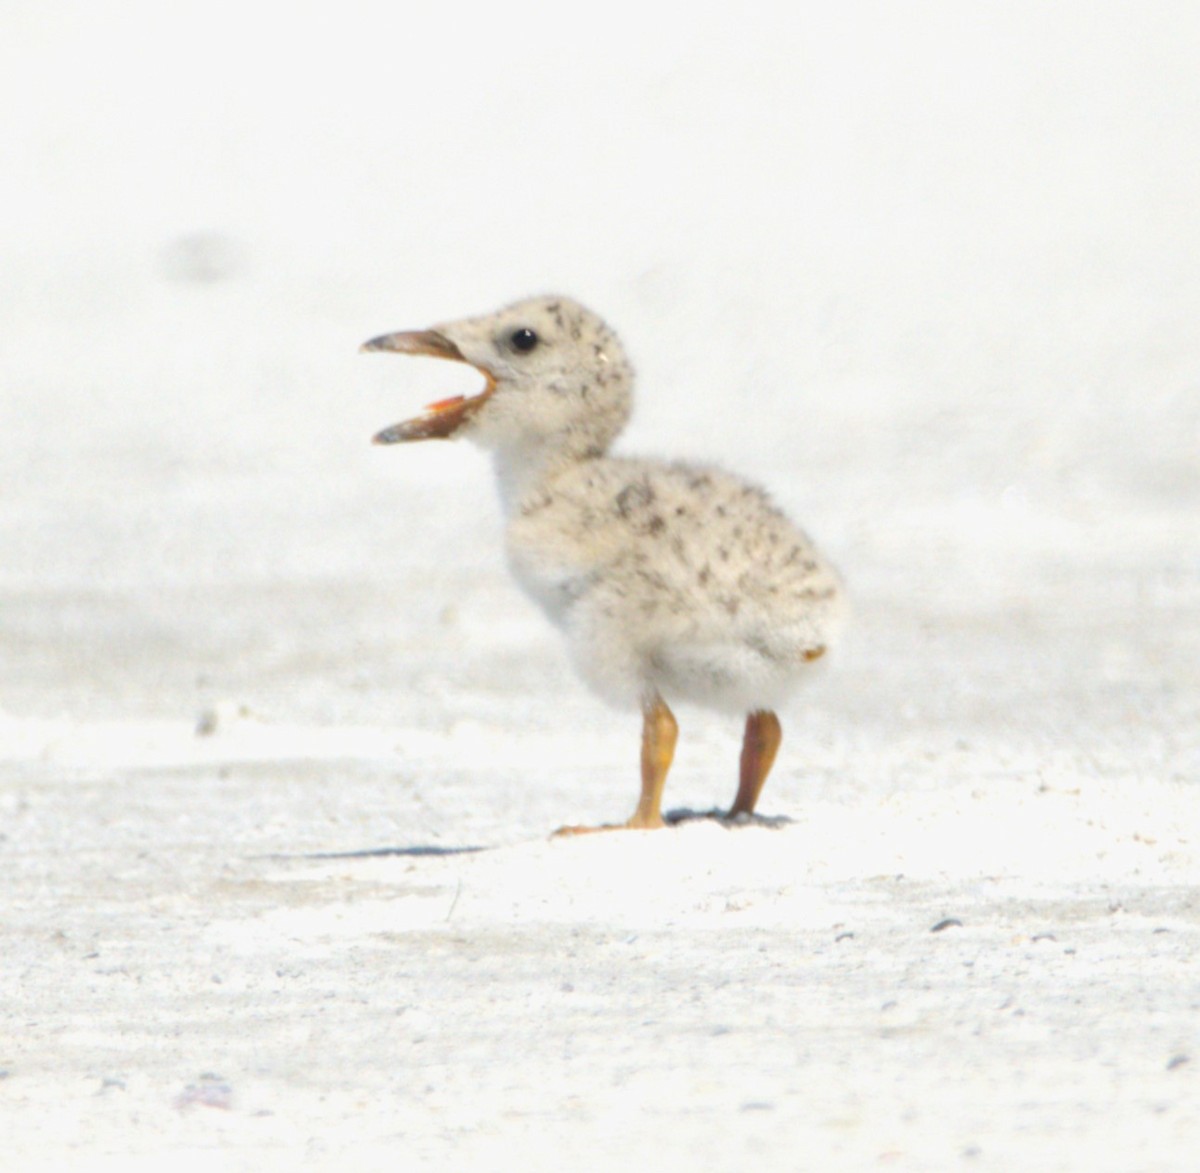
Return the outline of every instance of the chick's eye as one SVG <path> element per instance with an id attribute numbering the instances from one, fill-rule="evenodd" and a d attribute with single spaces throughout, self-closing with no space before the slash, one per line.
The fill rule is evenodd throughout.
<path id="1" fill-rule="evenodd" d="M 510 335 L 510 343 L 515 350 L 524 353 L 532 351 L 539 343 L 538 335 L 530 328 L 519 328 Z"/>

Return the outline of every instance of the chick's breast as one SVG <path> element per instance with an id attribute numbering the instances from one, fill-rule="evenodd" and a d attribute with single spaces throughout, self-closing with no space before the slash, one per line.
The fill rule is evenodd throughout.
<path id="1" fill-rule="evenodd" d="M 508 531 L 508 555 L 517 578 L 560 624 L 580 603 L 602 608 L 627 641 L 645 649 L 684 642 L 725 643 L 751 640 L 784 658 L 820 643 L 838 602 L 838 581 L 807 538 L 757 488 L 716 469 L 626 459 L 598 459 L 573 466 L 543 485 L 513 516 Z"/>

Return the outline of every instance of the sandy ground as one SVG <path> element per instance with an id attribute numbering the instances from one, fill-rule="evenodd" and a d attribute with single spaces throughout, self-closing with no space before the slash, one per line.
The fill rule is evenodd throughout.
<path id="1" fill-rule="evenodd" d="M 264 5 L 6 5 L 0 73 L 2 307 L 0 484 L 0 1131 L 4 1168 L 461 1169 L 1194 1169 L 1200 1146 L 1200 321 L 1200 19 L 1191 5 L 870 5 L 679 25 L 652 5 L 612 16 L 585 36 L 536 12 L 432 16 L 363 3 L 278 24 Z M 636 797 L 637 717 L 607 711 L 577 684 L 551 631 L 505 577 L 489 468 L 468 446 L 373 450 L 371 433 L 461 384 L 461 371 L 355 354 L 357 343 L 552 287 L 589 300 L 620 328 L 642 371 L 640 408 L 625 449 L 718 460 L 758 477 L 815 534 L 851 584 L 856 616 L 828 673 L 785 715 L 785 748 L 761 806 L 778 824 L 732 829 L 697 819 L 660 833 L 549 840 L 555 825 L 623 817 Z M 687 709 L 666 805 L 701 812 L 733 797 L 738 729 Z"/>

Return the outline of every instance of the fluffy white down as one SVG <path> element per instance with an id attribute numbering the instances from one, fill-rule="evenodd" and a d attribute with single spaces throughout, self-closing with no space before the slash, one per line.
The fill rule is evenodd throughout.
<path id="1" fill-rule="evenodd" d="M 572 465 L 542 481 L 514 510 L 508 524 L 507 549 L 515 577 L 567 633 L 574 662 L 587 682 L 603 697 L 618 705 L 636 705 L 648 691 L 732 712 L 776 707 L 801 681 L 817 669 L 840 624 L 845 600 L 836 575 L 807 538 L 755 487 L 718 470 L 635 459 L 601 458 Z"/>

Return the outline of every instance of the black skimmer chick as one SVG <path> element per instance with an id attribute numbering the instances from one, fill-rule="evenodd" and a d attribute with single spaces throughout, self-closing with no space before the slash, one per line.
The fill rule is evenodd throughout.
<path id="1" fill-rule="evenodd" d="M 633 369 L 616 334 L 594 313 L 564 296 L 527 299 L 486 315 L 374 338 L 362 349 L 428 356 L 469 364 L 485 377 L 482 391 L 433 403 L 418 417 L 385 429 L 374 438 L 380 444 L 465 436 L 493 453 L 506 520 L 506 550 L 514 576 L 566 636 L 573 661 L 585 681 L 610 702 L 642 710 L 641 795 L 624 828 L 661 828 L 662 795 L 679 729 L 667 701 L 686 701 L 746 717 L 739 782 L 729 817 L 751 816 L 780 744 L 782 730 L 775 710 L 824 656 L 838 627 L 844 596 L 837 576 L 806 536 L 755 486 L 713 467 L 608 455 L 631 413 Z M 564 833 L 607 828 L 567 827 Z"/>

